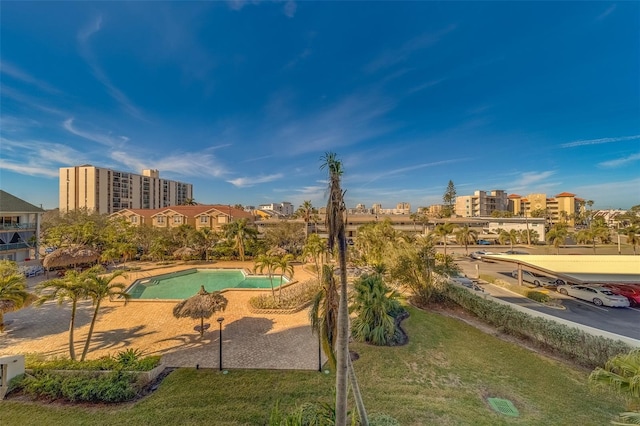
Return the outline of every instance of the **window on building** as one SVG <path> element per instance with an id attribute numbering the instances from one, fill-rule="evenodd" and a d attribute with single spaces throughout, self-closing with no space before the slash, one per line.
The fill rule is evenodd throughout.
<path id="1" fill-rule="evenodd" d="M 200 223 L 205 224 L 203 223 L 208 223 L 208 216 L 201 216 L 200 219 Z"/>
<path id="2" fill-rule="evenodd" d="M 161 224 L 165 222 L 164 217 L 165 216 L 157 216 L 156 221 Z"/>
<path id="3" fill-rule="evenodd" d="M 177 224 L 178 223 L 182 223 L 182 217 L 178 216 L 174 216 L 173 221 L 173 222 Z"/>

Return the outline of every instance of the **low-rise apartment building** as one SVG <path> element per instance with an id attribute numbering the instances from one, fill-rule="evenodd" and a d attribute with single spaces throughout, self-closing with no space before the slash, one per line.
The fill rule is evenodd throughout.
<path id="1" fill-rule="evenodd" d="M 547 221 L 551 225 L 558 223 L 565 223 L 570 226 L 575 226 L 575 219 L 584 208 L 584 200 L 571 193 L 563 192 L 551 198 L 547 198 L 546 194 L 542 193 L 538 193 L 530 194 L 525 197 L 515 194 L 509 195 L 509 210 L 516 216 L 522 216 L 529 217 L 542 215 Z"/>
<path id="2" fill-rule="evenodd" d="M 201 229 L 206 228 L 217 231 L 222 229 L 224 225 L 240 219 L 246 219 L 253 222 L 255 217 L 249 212 L 226 205 L 200 205 L 186 206 L 182 205 L 158 209 L 123 209 L 110 215 L 113 218 L 121 217 L 126 219 L 130 223 L 135 226 L 148 225 L 158 228 L 175 228 L 184 225 L 190 225 L 197 229 Z"/>
<path id="3" fill-rule="evenodd" d="M 0 189 L 0 260 L 9 260 L 18 262 L 22 262 L 31 258 L 38 258 L 38 254 L 40 227 L 44 210 L 29 203 Z"/>
<path id="4" fill-rule="evenodd" d="M 81 209 L 85 209 L 103 214 L 111 214 L 123 209 L 154 209 L 183 204 L 188 200 L 193 198 L 193 188 L 192 184 L 159 178 L 159 170 L 143 170 L 142 175 L 87 165 L 59 168 L 59 208 L 61 213 Z"/>

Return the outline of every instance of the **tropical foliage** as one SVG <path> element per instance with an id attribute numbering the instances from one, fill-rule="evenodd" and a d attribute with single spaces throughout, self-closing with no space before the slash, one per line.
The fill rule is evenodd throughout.
<path id="1" fill-rule="evenodd" d="M 397 299 L 399 294 L 385 285 L 381 274 L 369 274 L 361 277 L 354 282 L 354 292 L 351 310 L 355 316 L 352 322 L 352 334 L 356 340 L 368 342 L 377 345 L 388 345 L 393 341 L 395 334 L 395 320 L 392 314 L 400 309 L 400 305 Z"/>
<path id="2" fill-rule="evenodd" d="M 88 278 L 86 274 L 73 270 L 69 270 L 62 278 L 58 278 L 42 282 L 35 288 L 40 296 L 34 303 L 36 306 L 40 306 L 46 302 L 54 300 L 60 305 L 64 303 L 71 303 L 71 310 L 69 328 L 69 353 L 72 360 L 76 360 L 74 336 L 74 329 L 78 302 L 88 297 Z"/>
<path id="3" fill-rule="evenodd" d="M 312 306 L 309 313 L 312 328 L 319 336 L 324 352 L 327 356 L 332 369 L 336 367 L 336 359 L 337 323 L 337 318 L 339 306 L 339 296 L 333 267 L 329 265 L 324 265 L 322 271 L 321 287 L 312 300 Z"/>
<path id="4" fill-rule="evenodd" d="M 102 301 L 106 298 L 112 299 L 115 298 L 121 298 L 125 303 L 131 296 L 125 292 L 125 284 L 121 283 L 115 283 L 114 279 L 124 274 L 124 270 L 118 270 L 108 275 L 102 266 L 98 266 L 88 270 L 83 274 L 87 279 L 85 282 L 87 295 L 91 298 L 94 308 L 89 330 L 80 360 L 84 361 L 89 350 L 90 345 L 96 321 L 98 316 Z"/>
<path id="5" fill-rule="evenodd" d="M 621 394 L 628 399 L 630 412 L 620 413 L 621 420 L 625 422 L 616 422 L 613 424 L 640 424 L 640 349 L 636 349 L 628 353 L 617 355 L 607 361 L 604 367 L 597 367 L 591 374 L 589 378 L 591 383 L 598 385 L 606 386 Z"/>
<path id="6" fill-rule="evenodd" d="M 26 288 L 26 277 L 19 271 L 16 263 L 8 260 L 0 260 L 0 333 L 4 332 L 5 328 L 3 313 L 23 307 L 29 298 L 29 293 Z"/>

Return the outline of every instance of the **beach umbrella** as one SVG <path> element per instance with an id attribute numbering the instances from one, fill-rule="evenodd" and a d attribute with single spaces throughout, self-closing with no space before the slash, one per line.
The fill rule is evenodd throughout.
<path id="1" fill-rule="evenodd" d="M 200 291 L 193 296 L 178 303 L 173 310 L 173 315 L 177 318 L 187 318 L 200 319 L 200 334 L 202 339 L 204 332 L 204 319 L 209 318 L 216 312 L 225 310 L 227 305 L 228 301 L 220 292 L 207 292 L 202 284 Z"/>
<path id="2" fill-rule="evenodd" d="M 86 246 L 73 246 L 69 247 L 65 247 L 55 250 L 51 253 L 46 255 L 43 261 L 44 268 L 60 267 L 64 267 L 72 265 L 87 263 L 92 263 L 96 261 L 100 258 L 100 254 L 95 250 Z"/>

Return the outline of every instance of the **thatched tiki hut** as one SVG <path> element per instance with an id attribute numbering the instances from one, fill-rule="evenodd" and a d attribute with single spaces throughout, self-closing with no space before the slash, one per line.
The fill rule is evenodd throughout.
<path id="1" fill-rule="evenodd" d="M 204 319 L 209 318 L 216 312 L 225 310 L 227 305 L 228 301 L 220 292 L 214 292 L 210 293 L 206 291 L 203 284 L 198 293 L 191 297 L 178 303 L 173 310 L 173 315 L 177 318 L 182 318 L 189 317 L 195 319 L 200 319 L 200 327 L 199 325 L 200 336 L 202 339 L 205 330 Z"/>
<path id="2" fill-rule="evenodd" d="M 176 258 L 184 260 L 188 260 L 192 258 L 197 252 L 195 249 L 188 247 L 181 247 L 173 252 L 173 256 Z"/>
<path id="3" fill-rule="evenodd" d="M 46 269 L 60 267 L 67 267 L 81 264 L 94 263 L 100 258 L 100 254 L 95 250 L 86 246 L 74 246 L 70 247 L 60 248 L 45 256 L 43 261 L 43 265 Z"/>

